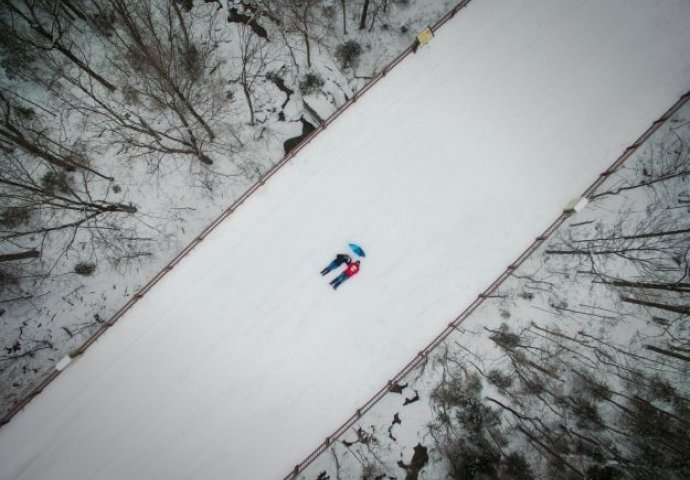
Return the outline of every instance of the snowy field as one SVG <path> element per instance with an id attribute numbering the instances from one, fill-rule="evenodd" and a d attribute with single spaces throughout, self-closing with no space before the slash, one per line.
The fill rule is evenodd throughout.
<path id="1" fill-rule="evenodd" d="M 690 86 L 690 4 L 681 0 L 660 3 L 527 1 L 517 5 L 489 0 L 476 0 L 438 33 L 431 43 L 396 68 L 236 212 L 114 327 L 0 432 L 0 479 L 105 479 L 280 478 L 316 446 L 436 334 L 512 261 L 623 149 Z M 368 249 L 361 272 L 335 293 L 317 273 L 350 240 Z"/>

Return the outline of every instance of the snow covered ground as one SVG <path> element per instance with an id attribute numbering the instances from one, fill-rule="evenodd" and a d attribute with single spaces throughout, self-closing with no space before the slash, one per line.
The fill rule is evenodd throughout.
<path id="1" fill-rule="evenodd" d="M 688 418 L 690 379 L 687 374 L 687 357 L 672 355 L 688 346 L 687 316 L 662 307 L 684 304 L 689 287 L 686 276 L 689 238 L 644 244 L 640 243 L 653 232 L 668 240 L 663 229 L 681 230 L 688 224 L 688 174 L 668 175 L 676 164 L 678 173 L 690 167 L 690 101 L 686 103 L 596 189 L 585 209 L 574 214 L 457 327 L 406 375 L 397 377 L 377 403 L 330 440 L 327 448 L 293 478 L 303 480 L 402 478 L 403 471 L 421 470 L 419 479 L 468 478 L 478 469 L 488 478 L 524 480 L 575 478 L 553 455 L 561 455 L 585 478 L 689 478 L 683 447 L 675 452 L 660 443 L 674 436 L 674 448 L 688 439 L 681 422 Z M 655 281 L 647 284 L 658 288 L 666 277 L 670 290 L 640 293 L 640 287 L 612 288 L 607 278 L 627 277 Z M 612 232 L 640 232 L 646 232 L 633 244 L 607 240 L 605 248 L 583 248 L 585 238 L 606 238 Z M 624 297 L 657 302 L 657 309 L 620 301 Z M 525 433 L 531 431 L 542 444 L 555 445 L 554 451 L 543 449 Z M 592 396 L 592 381 L 609 395 Z M 580 246 L 580 255 L 553 254 Z M 528 468 L 518 469 L 514 458 L 522 458 Z M 587 449 L 582 438 L 600 449 Z M 611 255 L 590 255 L 603 250 Z"/>
<path id="2" fill-rule="evenodd" d="M 205 95 L 222 84 L 224 89 L 220 133 L 211 149 L 216 152 L 216 163 L 210 169 L 195 158 L 179 154 L 142 156 L 142 148 L 120 149 L 117 134 L 103 136 L 103 121 L 72 107 L 69 99 L 90 103 L 66 84 L 60 95 L 47 95 L 42 85 L 15 79 L 0 78 L 0 87 L 40 105 L 49 112 L 70 111 L 71 126 L 54 125 L 48 132 L 79 142 L 79 149 L 90 152 L 91 166 L 110 175 L 114 180 L 88 180 L 88 190 L 69 174 L 65 180 L 80 187 L 82 195 L 136 206 L 137 214 L 109 216 L 108 225 L 94 219 L 75 232 L 70 229 L 52 230 L 48 238 L 36 238 L 34 229 L 72 222 L 86 214 L 42 215 L 21 226 L 29 232 L 21 243 L 27 250 L 41 244 L 41 261 L 3 263 L 0 274 L 0 338 L 5 351 L 0 357 L 0 417 L 4 423 L 7 412 L 52 372 L 56 361 L 83 344 L 203 229 L 285 155 L 285 142 L 301 135 L 305 121 L 314 125 L 318 122 L 308 110 L 306 101 L 324 118 L 330 115 L 411 43 L 414 33 L 435 22 L 448 10 L 452 0 L 423 0 L 391 4 L 383 16 L 377 9 L 369 10 L 368 28 L 357 30 L 362 5 L 348 5 L 347 13 L 349 32 L 344 33 L 333 8 L 313 38 L 321 38 L 317 48 L 311 50 L 312 67 L 308 69 L 305 50 L 292 48 L 304 40 L 264 17 L 260 22 L 277 41 L 261 42 L 261 37 L 242 35 L 251 29 L 229 19 L 233 2 L 223 8 L 198 0 L 193 9 L 199 48 L 211 42 L 219 47 L 214 58 L 224 65 L 195 87 Z M 251 64 L 251 70 L 259 75 L 252 83 L 256 125 L 247 124 L 250 114 L 242 87 L 235 82 L 225 85 L 242 67 L 241 43 L 252 39 L 262 53 Z M 345 41 L 353 41 L 363 49 L 354 68 L 344 68 L 334 55 Z M 325 85 L 303 96 L 300 85 L 307 73 L 321 77 Z M 155 123 L 158 111 L 139 104 L 129 113 Z M 72 32 L 74 45 L 95 41 L 84 32 L 92 29 L 87 24 Z M 31 182 L 46 183 L 42 178 L 52 167 L 40 163 L 34 167 Z M 90 276 L 75 274 L 74 267 L 81 262 L 97 266 Z M 4 219 L 9 207 L 0 200 L 0 230 L 13 235 Z M 102 46 L 94 49 L 118 56 L 119 47 L 101 38 Z M 13 177 L 14 166 L 1 164 L 1 179 L 28 180 Z M 0 250 L 9 254 L 21 248 L 3 235 L 5 241 Z M 28 165 L 34 165 L 35 159 L 14 159 L 15 165 Z M 141 2 L 164 8 L 170 1 Z M 42 124 L 54 124 L 54 118 L 47 114 Z M 10 204 L 14 196 L 1 192 Z M 89 60 L 98 65 L 98 53 Z M 155 29 L 164 30 L 169 27 L 158 24 Z M 117 96 L 106 102 L 118 102 Z M 114 133 L 120 128 L 111 124 Z M 123 87 L 129 80 L 121 79 Z"/>
<path id="3" fill-rule="evenodd" d="M 518 5 L 488 0 L 474 2 L 439 32 L 430 45 L 401 64 L 269 182 L 172 272 L 103 338 L 0 431 L 0 479 L 82 478 L 87 479 L 132 478 L 279 478 L 330 433 L 504 269 L 561 210 L 564 204 L 577 194 L 690 85 L 689 4 L 680 0 L 651 5 L 645 2 L 554 2 L 531 0 Z M 361 273 L 334 293 L 317 272 L 352 239 L 368 249 Z"/>

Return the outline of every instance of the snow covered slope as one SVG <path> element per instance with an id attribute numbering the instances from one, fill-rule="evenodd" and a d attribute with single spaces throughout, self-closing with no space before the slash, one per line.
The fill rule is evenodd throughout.
<path id="1" fill-rule="evenodd" d="M 625 147 L 690 86 L 690 3 L 684 0 L 656 2 L 622 0 L 522 1 L 475 0 L 414 56 L 404 61 L 237 211 L 116 325 L 0 432 L 0 479 L 273 479 L 281 477 L 372 394 L 506 267 L 561 210 L 568 200 L 582 191 Z M 317 273 L 350 240 L 368 249 L 361 272 L 335 293 Z"/>

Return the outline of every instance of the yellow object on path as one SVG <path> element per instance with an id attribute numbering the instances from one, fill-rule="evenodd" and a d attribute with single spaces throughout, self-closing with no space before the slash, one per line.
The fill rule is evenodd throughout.
<path id="1" fill-rule="evenodd" d="M 419 46 L 423 46 L 427 44 L 433 37 L 433 33 L 431 29 L 431 28 L 428 27 L 425 29 L 417 35 L 417 41 Z"/>

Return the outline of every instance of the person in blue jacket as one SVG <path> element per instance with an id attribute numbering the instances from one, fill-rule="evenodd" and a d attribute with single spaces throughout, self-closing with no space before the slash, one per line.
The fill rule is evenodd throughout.
<path id="1" fill-rule="evenodd" d="M 344 264 L 348 264 L 351 262 L 351 258 L 349 255 L 340 253 L 341 254 L 337 254 L 334 260 L 320 272 L 322 276 L 326 275 L 326 274 Z"/>

